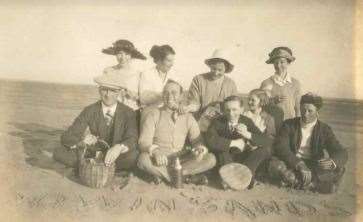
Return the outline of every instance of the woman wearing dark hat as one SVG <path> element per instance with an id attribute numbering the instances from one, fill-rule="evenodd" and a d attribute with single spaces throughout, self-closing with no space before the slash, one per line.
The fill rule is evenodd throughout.
<path id="1" fill-rule="evenodd" d="M 162 92 L 165 85 L 168 80 L 172 79 L 176 80 L 173 73 L 172 74 L 171 69 L 174 63 L 175 52 L 173 48 L 168 45 L 163 45 L 159 46 L 154 44 L 150 51 L 150 55 L 153 59 L 155 66 L 141 73 L 139 87 L 140 103 L 142 107 L 155 106 L 160 106 L 163 104 L 162 97 Z"/>
<path id="2" fill-rule="evenodd" d="M 205 132 L 207 129 L 211 120 L 218 115 L 221 114 L 220 103 L 226 98 L 232 95 L 237 95 L 237 88 L 235 82 L 224 74 L 230 73 L 234 66 L 224 50 L 216 49 L 211 58 L 205 59 L 205 64 L 210 67 L 210 72 L 202 74 L 200 74 L 193 78 L 189 91 L 188 100 L 189 104 L 180 107 L 180 113 L 191 112 L 195 112 L 198 120 L 201 132 Z"/>
<path id="3" fill-rule="evenodd" d="M 270 97 L 272 102 L 282 109 L 284 113 L 284 119 L 288 119 L 293 118 L 300 115 L 299 105 L 300 95 L 300 82 L 296 79 L 290 76 L 287 70 L 290 63 L 294 61 L 296 57 L 293 57 L 291 49 L 287 47 L 278 47 L 273 49 L 269 55 L 269 59 L 265 62 L 268 64 L 274 64 L 275 74 L 269 78 L 263 81 L 260 87 L 261 89 L 266 90 Z"/>
<path id="4" fill-rule="evenodd" d="M 105 68 L 104 73 L 106 75 L 116 73 L 122 76 L 126 80 L 124 85 L 122 86 L 123 90 L 123 94 L 121 100 L 124 104 L 128 106 L 134 110 L 138 110 L 139 108 L 138 88 L 139 84 L 140 72 L 134 69 L 131 64 L 132 59 L 137 59 L 146 60 L 146 57 L 136 49 L 134 45 L 130 41 L 121 39 L 114 42 L 112 46 L 102 50 L 103 53 L 110 55 L 114 55 L 116 58 L 118 63 L 117 65 Z"/>

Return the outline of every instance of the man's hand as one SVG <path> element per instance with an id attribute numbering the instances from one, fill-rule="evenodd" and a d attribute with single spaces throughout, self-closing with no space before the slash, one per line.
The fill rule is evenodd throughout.
<path id="1" fill-rule="evenodd" d="M 306 165 L 303 161 L 302 161 L 297 164 L 296 168 L 301 175 L 303 182 L 303 186 L 306 186 L 310 184 L 312 178 L 312 174 L 311 171 Z"/>
<path id="2" fill-rule="evenodd" d="M 156 149 L 156 150 L 153 151 L 153 156 L 155 159 L 156 165 L 159 166 L 166 166 L 168 163 L 168 159 L 166 155 L 161 153 L 160 151 Z"/>
<path id="3" fill-rule="evenodd" d="M 201 145 L 199 146 L 198 146 L 194 148 L 191 150 L 192 154 L 193 155 L 195 159 L 200 160 L 203 158 L 205 154 L 207 154 L 208 151 L 206 147 Z"/>
<path id="4" fill-rule="evenodd" d="M 331 158 L 324 158 L 326 159 L 322 159 L 318 161 L 318 165 L 320 169 L 327 170 L 334 169 L 336 168 L 336 164 L 334 162 Z"/>
<path id="5" fill-rule="evenodd" d="M 241 123 L 237 125 L 235 129 L 236 129 L 236 132 L 242 136 L 247 139 L 251 139 L 252 135 L 247 129 L 247 126 L 243 124 L 241 124 Z"/>
<path id="6" fill-rule="evenodd" d="M 88 136 L 87 134 L 83 140 L 83 143 L 86 145 L 90 145 L 88 146 L 95 145 L 97 143 L 98 139 L 97 137 L 91 134 L 88 134 Z"/>
<path id="7" fill-rule="evenodd" d="M 106 166 L 110 166 L 119 156 L 122 153 L 124 153 L 128 151 L 128 147 L 125 146 L 120 144 L 116 144 L 107 151 L 105 159 L 105 164 Z"/>
<path id="8" fill-rule="evenodd" d="M 238 149 L 242 152 L 245 150 L 245 141 L 242 139 L 235 139 L 237 140 L 232 140 L 230 144 L 230 147 L 234 147 Z"/>

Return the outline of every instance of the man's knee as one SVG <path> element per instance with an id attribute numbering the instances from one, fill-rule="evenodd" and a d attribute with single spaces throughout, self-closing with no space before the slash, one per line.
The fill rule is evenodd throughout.
<path id="1" fill-rule="evenodd" d="M 77 153 L 77 149 L 70 149 L 64 146 L 57 146 L 54 150 L 53 155 L 53 159 L 67 166 L 72 167 L 77 167 L 78 160 Z"/>
<path id="2" fill-rule="evenodd" d="M 280 177 L 281 173 L 286 171 L 287 169 L 287 168 L 286 164 L 282 161 L 274 157 L 270 159 L 268 165 L 268 172 L 271 177 L 276 178 Z"/>
<path id="3" fill-rule="evenodd" d="M 116 168 L 122 170 L 128 170 L 136 166 L 137 161 L 139 153 L 137 150 L 132 150 L 124 154 L 122 154 L 117 158 L 116 163 Z"/>
<path id="4" fill-rule="evenodd" d="M 215 155 L 211 153 L 207 153 L 203 159 L 204 159 L 206 166 L 210 169 L 214 167 L 216 165 L 217 161 Z"/>

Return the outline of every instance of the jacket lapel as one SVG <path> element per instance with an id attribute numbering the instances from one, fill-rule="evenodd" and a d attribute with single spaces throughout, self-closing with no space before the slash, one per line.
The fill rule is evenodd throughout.
<path id="1" fill-rule="evenodd" d="M 319 137 L 320 125 L 318 120 L 316 124 L 314 127 L 311 137 L 310 146 L 312 150 L 311 149 L 312 153 L 312 156 L 315 157 L 316 157 L 318 153 L 318 150 L 319 146 L 318 148 L 319 139 L 320 139 Z"/>
<path id="2" fill-rule="evenodd" d="M 301 120 L 301 118 L 296 119 L 298 120 L 296 124 L 297 126 L 297 133 L 294 139 L 295 139 L 296 142 L 294 143 L 296 144 L 295 148 L 295 152 L 297 152 L 300 147 L 302 138 Z"/>
<path id="3" fill-rule="evenodd" d="M 123 117 L 120 103 L 118 103 L 117 106 L 114 117 L 114 127 L 113 134 L 112 145 L 119 143 L 121 139 L 122 133 L 122 126 L 124 125 L 123 122 L 124 121 Z"/>
<path id="4" fill-rule="evenodd" d="M 95 122 L 96 122 L 97 134 L 100 138 L 104 138 L 105 133 L 104 131 L 106 124 L 106 123 L 104 119 L 104 115 L 103 114 L 101 100 L 98 104 L 96 113 Z"/>

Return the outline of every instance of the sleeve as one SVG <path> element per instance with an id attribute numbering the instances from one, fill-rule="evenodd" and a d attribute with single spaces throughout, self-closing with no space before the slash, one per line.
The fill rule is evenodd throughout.
<path id="1" fill-rule="evenodd" d="M 230 149 L 231 139 L 228 139 L 218 134 L 218 119 L 215 119 L 211 124 L 208 129 L 206 135 L 205 139 L 207 147 L 212 151 L 217 152 L 224 152 L 229 150 Z"/>
<path id="2" fill-rule="evenodd" d="M 140 125 L 140 135 L 138 143 L 139 144 L 139 148 L 141 152 L 149 152 L 150 147 L 153 145 L 153 140 L 155 132 L 157 120 L 156 116 L 156 112 L 160 112 L 158 111 L 160 110 L 156 109 L 154 110 L 149 112 L 143 117 L 141 122 Z"/>
<path id="3" fill-rule="evenodd" d="M 271 147 L 272 143 L 272 139 L 271 139 L 266 135 L 261 132 L 255 125 L 252 121 L 253 120 L 248 119 L 247 122 L 247 129 L 252 135 L 251 139 L 249 140 L 253 146 L 258 146 L 262 147 L 267 148 Z"/>
<path id="4" fill-rule="evenodd" d="M 270 82 L 268 78 L 267 80 L 265 80 L 261 83 L 260 88 L 261 89 L 265 91 L 266 91 L 267 94 L 271 99 L 272 95 L 271 91 L 273 86 L 271 82 Z"/>
<path id="5" fill-rule="evenodd" d="M 338 167 L 341 167 L 345 165 L 347 161 L 348 157 L 347 151 L 343 148 L 337 139 L 332 130 L 329 126 L 328 126 L 326 130 L 326 148 L 329 154 L 330 158 L 332 158 L 335 163 Z"/>
<path id="6" fill-rule="evenodd" d="M 191 114 L 188 114 L 188 139 L 193 147 L 195 147 L 202 144 L 202 140 L 200 130 L 198 124 L 194 118 Z"/>
<path id="7" fill-rule="evenodd" d="M 199 82 L 197 77 L 194 77 L 191 83 L 188 94 L 188 99 L 190 106 L 193 110 L 190 111 L 192 112 L 196 112 L 200 109 L 201 105 L 200 97 L 201 95 L 201 91 Z"/>
<path id="8" fill-rule="evenodd" d="M 272 138 L 274 138 L 276 135 L 276 129 L 275 122 L 272 116 L 268 116 L 266 119 L 266 134 Z"/>
<path id="9" fill-rule="evenodd" d="M 237 87 L 234 81 L 232 79 L 231 84 L 231 95 L 238 95 L 238 92 Z"/>
<path id="10" fill-rule="evenodd" d="M 295 116 L 298 117 L 301 115 L 300 112 L 300 105 L 301 93 L 301 89 L 300 82 L 296 80 L 296 87 L 294 95 L 295 104 L 294 107 L 295 112 Z"/>
<path id="11" fill-rule="evenodd" d="M 154 84 L 147 79 L 147 75 L 152 74 L 150 73 L 146 73 L 144 72 L 140 74 L 139 89 L 138 88 L 139 94 L 140 103 L 143 105 L 149 106 L 150 105 L 155 104 L 162 101 L 162 97 L 161 93 L 157 92 L 156 93 L 151 86 L 150 88 L 150 85 Z"/>
<path id="12" fill-rule="evenodd" d="M 136 115 L 134 111 L 130 111 L 126 118 L 125 129 L 122 139 L 122 141 L 120 141 L 120 143 L 126 146 L 131 150 L 136 149 L 137 142 L 138 136 L 137 123 L 136 119 Z"/>
<path id="13" fill-rule="evenodd" d="M 295 169 L 296 165 L 300 162 L 299 158 L 291 151 L 290 145 L 291 146 L 290 142 L 289 133 L 289 126 L 287 122 L 284 122 L 275 140 L 274 147 L 275 151 L 275 155 L 277 156 L 286 163 L 287 163 L 287 165 L 293 169 Z"/>
<path id="14" fill-rule="evenodd" d="M 86 107 L 81 113 L 80 113 L 69 128 L 62 134 L 61 139 L 61 143 L 62 145 L 67 147 L 71 147 L 78 144 L 78 143 L 82 141 L 82 138 L 85 131 L 88 126 L 89 119 L 90 117 L 89 112 Z"/>

